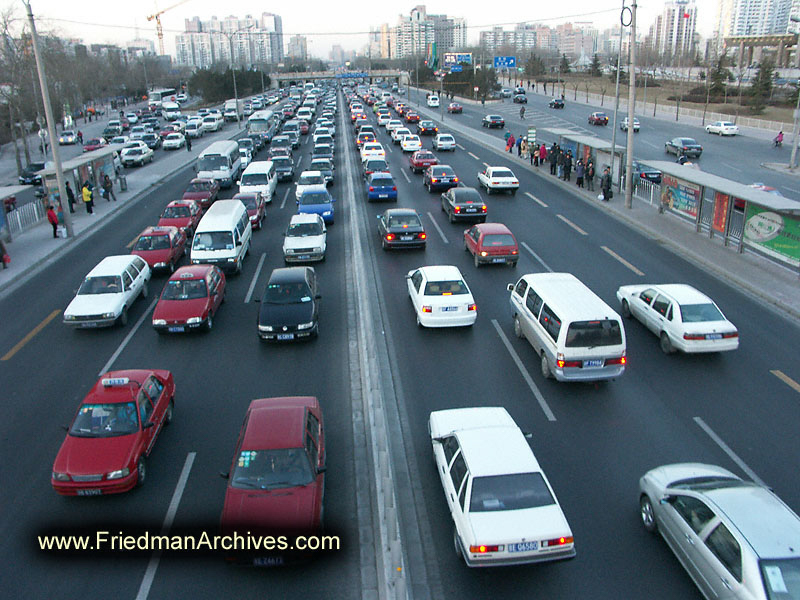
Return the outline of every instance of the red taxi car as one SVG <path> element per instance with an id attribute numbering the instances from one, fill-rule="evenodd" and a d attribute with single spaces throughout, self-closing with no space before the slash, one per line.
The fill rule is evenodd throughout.
<path id="1" fill-rule="evenodd" d="M 253 400 L 250 404 L 238 440 L 230 472 L 221 519 L 222 533 L 237 531 L 263 531 L 275 536 L 279 532 L 313 532 L 321 530 L 324 487 L 325 459 L 325 442 L 322 412 L 316 397 L 279 397 Z M 284 564 L 284 557 L 279 554 L 266 557 L 252 557 L 252 564 L 264 566 Z"/>
<path id="2" fill-rule="evenodd" d="M 464 231 L 464 248 L 473 255 L 476 268 L 484 264 L 508 264 L 515 268 L 519 258 L 519 253 L 517 241 L 509 229 L 501 223 L 478 223 Z"/>
<path id="3" fill-rule="evenodd" d="M 201 265 L 183 266 L 175 272 L 167 282 L 153 312 L 152 325 L 160 333 L 180 333 L 202 328 L 210 331 L 213 326 L 213 318 L 224 300 L 226 281 L 225 275 L 216 265 Z"/>
<path id="4" fill-rule="evenodd" d="M 238 193 L 232 198 L 240 200 L 245 205 L 252 228 L 260 230 L 266 213 L 266 202 L 260 193 Z"/>
<path id="5" fill-rule="evenodd" d="M 103 137 L 89 139 L 82 147 L 83 152 L 87 152 L 96 150 L 108 144 Z"/>
<path id="6" fill-rule="evenodd" d="M 172 374 L 165 370 L 125 370 L 105 373 L 83 400 L 54 461 L 51 482 L 56 492 L 62 495 L 81 496 L 99 495 L 124 492 L 143 484 L 146 479 L 146 461 L 162 428 L 170 423 L 173 415 L 175 387 Z"/>
<path id="7" fill-rule="evenodd" d="M 186 234 L 175 226 L 156 226 L 147 228 L 138 236 L 131 253 L 144 259 L 152 269 L 166 269 L 174 273 L 177 264 L 185 253 L 186 243 Z"/>
<path id="8" fill-rule="evenodd" d="M 418 173 L 423 171 L 429 167 L 438 164 L 438 160 L 434 154 L 428 150 L 418 150 L 411 155 L 409 160 L 411 172 Z"/>
<path id="9" fill-rule="evenodd" d="M 453 102 L 448 105 L 447 109 L 448 113 L 461 113 L 463 112 L 463 108 L 460 104 Z"/>
<path id="10" fill-rule="evenodd" d="M 197 201 L 203 210 L 208 209 L 215 200 L 216 202 L 219 191 L 219 182 L 214 179 L 208 178 L 196 178 L 191 180 L 190 184 L 183 193 L 183 199 L 188 199 Z"/>
<path id="11" fill-rule="evenodd" d="M 406 111 L 404 114 L 404 118 L 407 123 L 417 123 L 420 121 L 420 117 L 418 113 L 414 112 Z"/>
<path id="12" fill-rule="evenodd" d="M 301 135 L 305 135 L 309 133 L 309 123 L 308 121 L 304 119 L 299 119 L 298 124 Z"/>
<path id="13" fill-rule="evenodd" d="M 191 237 L 199 222 L 202 215 L 202 211 L 198 202 L 194 200 L 175 200 L 168 204 L 158 221 L 158 226 L 172 226 L 183 230 L 187 237 Z"/>

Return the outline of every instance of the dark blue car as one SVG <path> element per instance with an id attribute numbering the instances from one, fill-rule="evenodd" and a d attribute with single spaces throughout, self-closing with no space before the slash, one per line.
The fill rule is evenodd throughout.
<path id="1" fill-rule="evenodd" d="M 366 186 L 367 197 L 368 201 L 378 200 L 397 201 L 397 187 L 390 173 L 384 172 L 375 172 L 368 176 Z"/>
<path id="2" fill-rule="evenodd" d="M 323 219 L 326 224 L 334 224 L 334 210 L 333 203 L 335 200 L 323 185 L 318 187 L 313 187 L 306 189 L 297 201 L 298 207 L 298 214 L 319 214 Z"/>

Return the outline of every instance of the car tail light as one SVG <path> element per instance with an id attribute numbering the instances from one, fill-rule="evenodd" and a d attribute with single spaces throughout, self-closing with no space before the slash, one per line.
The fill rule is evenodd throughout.
<path id="1" fill-rule="evenodd" d="M 473 304 L 468 305 L 468 311 L 477 311 L 477 306 L 474 302 Z"/>
<path id="2" fill-rule="evenodd" d="M 395 186 L 393 186 L 392 191 L 397 191 L 397 187 Z"/>
<path id="3" fill-rule="evenodd" d="M 690 334 L 686 333 L 683 335 L 683 339 L 688 340 L 705 340 L 706 338 L 705 334 Z"/>
<path id="4" fill-rule="evenodd" d="M 458 177 L 454 177 L 453 180 L 454 183 L 457 183 L 459 181 Z"/>
<path id="5" fill-rule="evenodd" d="M 683 148 L 681 149 L 685 151 L 689 149 L 687 147 L 683 147 Z"/>
<path id="6" fill-rule="evenodd" d="M 394 234 L 388 233 L 385 237 L 386 241 L 391 241 L 395 239 L 395 238 Z"/>
<path id="7" fill-rule="evenodd" d="M 501 546 L 497 545 L 475 545 L 469 547 L 470 553 L 479 553 L 477 554 L 497 552 L 501 550 Z"/>
<path id="8" fill-rule="evenodd" d="M 432 313 L 432 307 L 430 306 L 422 306 L 422 312 L 425 313 Z"/>
<path id="9" fill-rule="evenodd" d="M 370 192 L 374 191 L 374 187 L 372 186 L 370 186 L 369 189 Z"/>
<path id="10" fill-rule="evenodd" d="M 611 365 L 625 365 L 626 363 L 626 359 L 625 355 L 620 357 L 614 358 L 610 358 L 605 360 L 605 364 L 606 366 Z"/>
<path id="11" fill-rule="evenodd" d="M 512 249 L 511 252 L 512 255 L 514 255 L 518 254 L 518 250 L 516 249 Z"/>
<path id="12" fill-rule="evenodd" d="M 455 206 L 454 208 L 454 212 L 456 213 L 460 213 L 462 209 L 461 208 L 460 206 Z"/>
<path id="13" fill-rule="evenodd" d="M 727 333 L 723 333 L 723 338 L 726 339 L 738 338 L 738 332 L 731 332 Z"/>
<path id="14" fill-rule="evenodd" d="M 437 183 L 438 181 L 438 179 L 436 178 L 432 178 L 431 182 L 433 183 Z"/>
<path id="15" fill-rule="evenodd" d="M 559 368 L 572 367 L 581 367 L 582 365 L 581 361 L 566 361 L 562 359 L 558 359 L 560 360 L 557 360 L 557 365 Z"/>
<path id="16" fill-rule="evenodd" d="M 547 548 L 556 546 L 560 546 L 574 543 L 574 538 L 571 536 L 567 537 L 562 537 L 541 541 L 541 548 Z"/>
<path id="17" fill-rule="evenodd" d="M 484 257 L 488 255 L 488 252 L 484 251 L 482 251 L 481 250 L 480 255 Z"/>
<path id="18" fill-rule="evenodd" d="M 485 213 L 487 211 L 487 207 L 486 205 L 482 205 L 481 210 L 481 211 Z"/>
<path id="19" fill-rule="evenodd" d="M 426 239 L 426 237 L 427 237 L 425 233 L 418 233 L 417 235 L 418 239 Z"/>

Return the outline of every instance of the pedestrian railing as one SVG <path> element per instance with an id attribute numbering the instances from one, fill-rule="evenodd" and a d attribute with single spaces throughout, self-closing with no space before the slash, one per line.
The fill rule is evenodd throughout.
<path id="1" fill-rule="evenodd" d="M 640 178 L 636 178 L 633 183 L 633 197 L 634 197 L 651 205 L 651 206 L 657 204 L 660 196 L 660 185 L 645 179 Z M 623 181 L 623 190 L 624 188 L 624 179 Z"/>
<path id="2" fill-rule="evenodd" d="M 35 225 L 45 219 L 46 215 L 45 210 L 40 201 L 35 201 L 23 205 L 7 213 L 6 218 L 9 230 L 12 235 L 23 231 Z"/>

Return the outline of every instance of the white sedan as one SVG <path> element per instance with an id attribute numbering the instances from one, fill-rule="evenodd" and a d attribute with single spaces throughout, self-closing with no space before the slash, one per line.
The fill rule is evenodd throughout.
<path id="1" fill-rule="evenodd" d="M 384 127 L 388 124 L 391 119 L 390 115 L 386 113 L 384 113 L 377 116 L 377 124 L 380 126 Z"/>
<path id="2" fill-rule="evenodd" d="M 519 187 L 519 180 L 510 169 L 503 167 L 492 167 L 490 166 L 479 172 L 478 177 L 479 184 L 485 188 L 488 194 L 498 191 L 507 191 L 514 195 Z"/>
<path id="3" fill-rule="evenodd" d="M 451 134 L 437 134 L 434 138 L 432 142 L 433 148 L 438 151 L 445 151 L 443 150 L 455 151 L 456 147 L 456 142 L 454 138 Z"/>
<path id="4" fill-rule="evenodd" d="M 477 307 L 473 297 L 459 269 L 454 266 L 424 266 L 409 272 L 406 276 L 408 292 L 416 314 L 417 325 L 421 327 L 449 327 L 470 326 L 474 324 L 477 318 Z"/>
<path id="5" fill-rule="evenodd" d="M 616 295 L 621 304 L 621 314 L 626 317 L 634 316 L 659 337 L 661 350 L 666 353 L 671 353 L 677 350 L 688 353 L 717 352 L 736 350 L 739 344 L 738 330 L 724 315 L 711 299 L 694 288 L 685 284 L 665 284 L 659 285 L 639 284 L 622 286 L 618 290 Z"/>
<path id="6" fill-rule="evenodd" d="M 398 119 L 390 119 L 385 125 L 387 132 L 392 132 L 396 129 L 403 127 L 403 122 Z"/>
<path id="7" fill-rule="evenodd" d="M 400 143 L 401 148 L 403 152 L 414 152 L 422 149 L 421 141 L 418 135 L 412 135 L 407 135 L 403 137 Z"/>
<path id="8" fill-rule="evenodd" d="M 734 136 L 739 133 L 739 129 L 737 125 L 731 122 L 722 121 L 718 121 L 706 126 L 706 132 L 710 134 L 715 133 L 721 136 L 727 135 L 730 136 Z"/>
<path id="9" fill-rule="evenodd" d="M 400 127 L 391 131 L 391 138 L 395 144 L 399 144 L 406 135 L 411 135 L 411 131 L 405 127 Z"/>
<path id="10" fill-rule="evenodd" d="M 362 164 L 366 160 L 373 158 L 378 158 L 385 159 L 386 155 L 385 150 L 381 144 L 376 142 L 366 142 L 360 150 L 360 156 Z"/>
<path id="11" fill-rule="evenodd" d="M 180 149 L 186 144 L 184 134 L 176 132 L 177 133 L 168 134 L 165 138 L 163 142 L 163 150 L 169 150 Z"/>
<path id="12" fill-rule="evenodd" d="M 436 467 L 454 524 L 454 543 L 456 551 L 470 567 L 501 566 L 552 561 L 573 558 L 576 554 L 573 534 L 554 492 L 531 449 L 525 436 L 503 407 L 476 407 L 435 411 L 429 417 L 429 431 Z"/>

